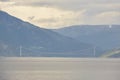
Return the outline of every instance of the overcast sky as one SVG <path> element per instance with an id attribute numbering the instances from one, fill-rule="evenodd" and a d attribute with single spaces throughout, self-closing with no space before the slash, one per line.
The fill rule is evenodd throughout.
<path id="1" fill-rule="evenodd" d="M 120 24 L 120 0 L 0 0 L 0 8 L 5 11 L 9 13 L 14 16 L 15 16 L 25 21 L 31 22 L 32 23 L 41 27 L 48 28 L 58 28 L 67 26 L 71 25 L 88 24 Z"/>

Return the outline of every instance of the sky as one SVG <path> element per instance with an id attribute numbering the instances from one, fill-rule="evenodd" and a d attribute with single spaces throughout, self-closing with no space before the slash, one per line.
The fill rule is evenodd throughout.
<path id="1" fill-rule="evenodd" d="M 10 14 L 23 20 L 31 23 L 44 28 L 50 28 L 48 29 L 55 28 L 59 28 L 68 26 L 73 25 L 93 25 L 110 24 L 120 24 L 120 0 L 0 0 L 0 9 L 9 13 Z"/>

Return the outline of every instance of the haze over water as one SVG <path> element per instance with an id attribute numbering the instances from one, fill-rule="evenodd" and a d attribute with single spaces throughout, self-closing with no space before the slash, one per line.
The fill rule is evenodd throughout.
<path id="1" fill-rule="evenodd" d="M 96 59 L 90 58 L 92 59 L 74 58 L 4 58 L 0 58 L 0 80 L 120 80 L 120 59 Z"/>

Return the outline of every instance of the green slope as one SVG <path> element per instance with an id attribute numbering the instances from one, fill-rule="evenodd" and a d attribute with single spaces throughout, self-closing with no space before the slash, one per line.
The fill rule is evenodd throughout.
<path id="1" fill-rule="evenodd" d="M 108 52 L 107 52 L 101 56 L 101 57 L 105 58 L 110 57 L 120 57 L 120 49 L 114 49 L 112 50 Z M 118 56 L 116 56 L 116 55 L 117 55 Z"/>

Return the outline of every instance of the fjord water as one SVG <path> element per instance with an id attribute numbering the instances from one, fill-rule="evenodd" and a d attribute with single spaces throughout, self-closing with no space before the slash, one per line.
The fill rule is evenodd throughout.
<path id="1" fill-rule="evenodd" d="M 97 58 L 99 59 L 93 58 L 0 58 L 0 80 L 120 80 L 120 59 L 113 59 Z"/>

